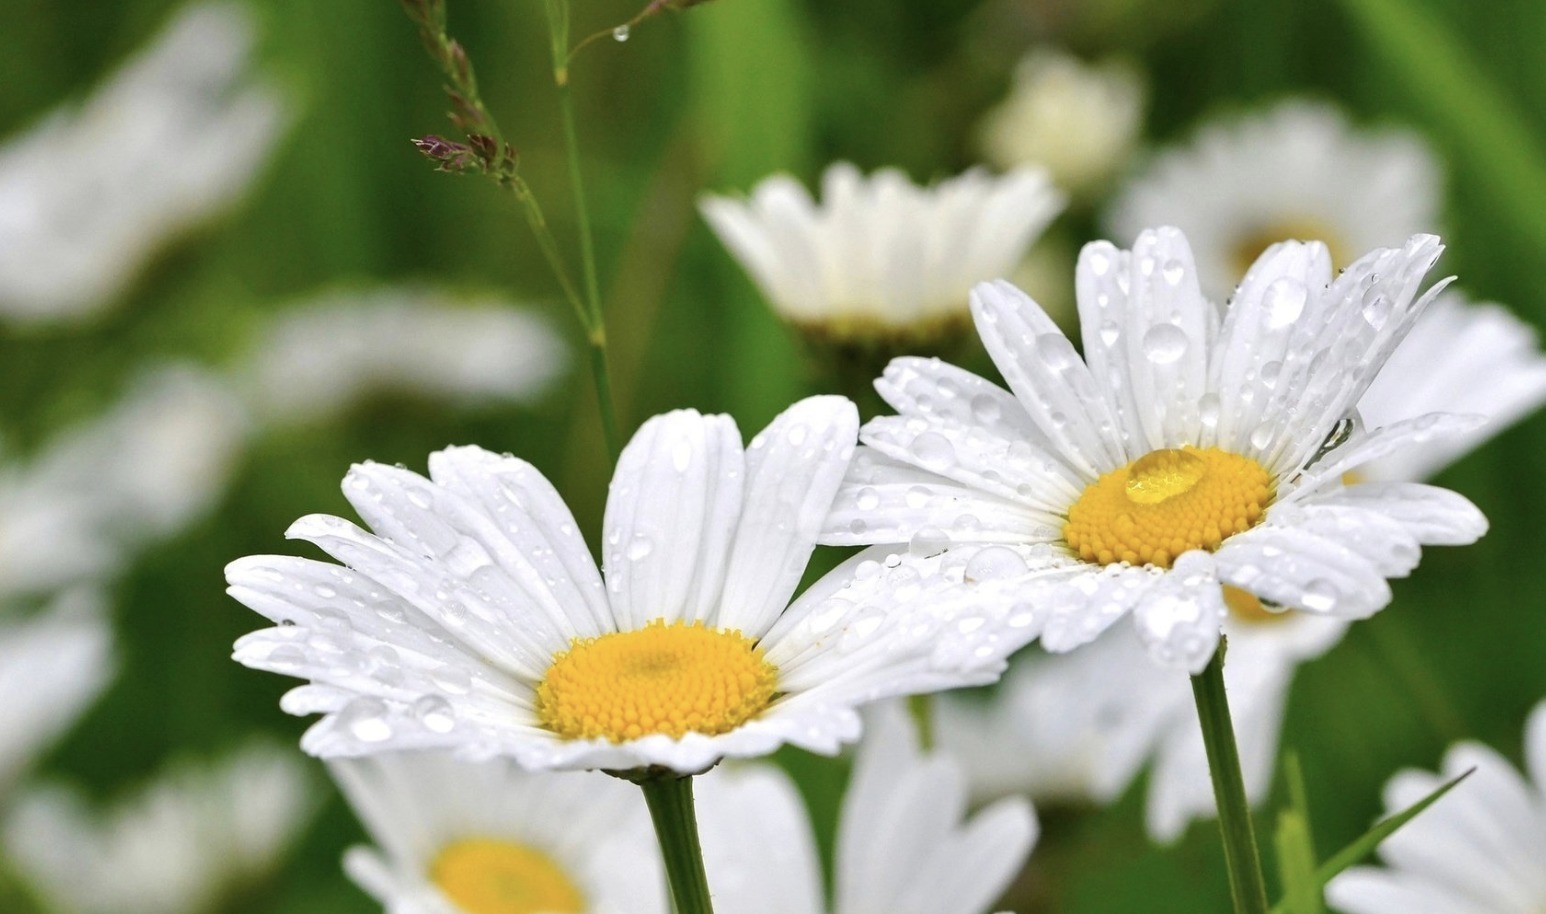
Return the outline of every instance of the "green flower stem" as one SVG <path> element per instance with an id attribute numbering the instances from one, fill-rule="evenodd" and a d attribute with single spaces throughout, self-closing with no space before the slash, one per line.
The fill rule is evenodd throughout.
<path id="1" fill-rule="evenodd" d="M 605 325 L 601 302 L 594 241 L 583 182 L 578 139 L 570 89 L 566 80 L 558 83 L 564 135 L 580 239 L 582 269 L 585 291 L 586 325 L 591 352 L 591 363 L 596 385 L 604 438 L 610 456 L 614 461 L 620 453 L 620 441 L 608 370 Z"/>
<path id="2" fill-rule="evenodd" d="M 1221 638 L 1218 648 L 1202 672 L 1192 678 L 1193 691 L 1208 758 L 1236 914 L 1265 914 L 1269 911 L 1262 867 L 1249 807 L 1223 679 L 1223 670 L 1226 642 Z"/>
<path id="3" fill-rule="evenodd" d="M 934 698 L 932 694 L 917 694 L 908 697 L 908 708 L 916 727 L 920 748 L 926 752 L 932 751 L 935 747 Z"/>
<path id="4" fill-rule="evenodd" d="M 640 782 L 660 846 L 677 914 L 712 914 L 712 905 L 699 840 L 692 789 L 692 776 L 680 777 L 670 773 Z"/>

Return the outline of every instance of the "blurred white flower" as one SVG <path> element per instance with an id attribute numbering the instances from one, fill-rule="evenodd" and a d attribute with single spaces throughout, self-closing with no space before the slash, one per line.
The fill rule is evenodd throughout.
<path id="1" fill-rule="evenodd" d="M 293 714 L 323 713 L 301 745 L 312 754 L 343 758 L 413 748 L 454 747 L 466 757 L 511 756 L 528 768 L 630 769 L 657 765 L 697 774 L 724 758 L 766 755 L 785 743 L 830 754 L 860 735 L 859 705 L 884 697 L 990 682 L 1004 669 L 1004 657 L 1033 634 L 1016 635 L 1011 595 L 940 572 L 932 589 L 884 550 L 860 554 L 791 601 L 854 447 L 858 413 L 845 398 L 826 396 L 796 402 L 746 445 L 730 417 L 679 410 L 647 420 L 624 449 L 611 483 L 603 531 L 604 577 L 557 492 L 530 463 L 469 446 L 431 454 L 428 477 L 378 463 L 354 466 L 343 490 L 372 532 L 337 517 L 314 515 L 298 519 L 286 535 L 309 541 L 345 564 L 274 555 L 247 556 L 226 567 L 231 595 L 276 624 L 237 641 L 237 662 L 310 681 L 286 694 L 281 706 Z M 940 599 L 945 586 L 976 601 Z"/>
<path id="2" fill-rule="evenodd" d="M 967 321 L 969 289 L 978 281 L 1007 275 L 1064 203 L 1041 169 L 1020 168 L 999 178 L 974 170 L 927 188 L 917 187 L 900 170 L 884 169 L 867 178 L 849 163 L 837 163 L 825 171 L 821 203 L 814 202 L 803 186 L 785 174 L 767 178 L 754 189 L 750 200 L 704 195 L 699 208 L 714 231 L 759 287 L 770 305 L 785 319 L 812 334 L 840 342 L 927 339 L 949 324 Z"/>
<path id="3" fill-rule="evenodd" d="M 1127 631 L 1112 631 L 1092 645 L 1068 655 L 1019 659 L 992 702 L 943 695 L 938 708 L 940 743 L 968 760 L 975 790 L 985 797 L 1021 791 L 1038 798 L 1113 800 L 1148 759 L 1155 760 L 1148 787 L 1147 823 L 1151 836 L 1167 841 L 1179 836 L 1190 819 L 1214 816 L 1215 804 L 1188 682 L 1142 663 L 1143 645 Z M 1498 305 L 1470 305 L 1458 292 L 1442 292 L 1396 350 L 1357 406 L 1367 426 L 1386 426 L 1435 410 L 1484 416 L 1490 421 L 1467 433 L 1415 444 L 1374 459 L 1355 470 L 1358 479 L 1378 483 L 1421 482 L 1546 400 L 1546 361 L 1538 350 L 1534 331 Z M 1259 804 L 1270 786 L 1289 689 L 1297 666 L 1322 655 L 1341 640 L 1349 623 L 1298 612 L 1268 613 L 1240 590 L 1227 592 L 1229 653 L 1225 674 L 1249 800 Z"/>
<path id="4" fill-rule="evenodd" d="M 1247 269 L 1270 244 L 1286 239 L 1322 241 L 1329 249 L 1333 268 L 1345 268 L 1366 250 L 1397 245 L 1413 234 L 1433 232 L 1437 227 L 1441 193 L 1440 169 L 1431 151 L 1415 133 L 1396 129 L 1364 130 L 1351 125 L 1339 109 L 1327 104 L 1292 99 L 1268 110 L 1206 124 L 1188 145 L 1157 155 L 1110 205 L 1108 224 L 1117 239 L 1135 239 L 1148 225 L 1167 224 L 1181 228 L 1191 243 L 1204 293 L 1222 305 Z"/>
<path id="5" fill-rule="evenodd" d="M 86 317 L 113 304 L 148 258 L 172 236 L 228 206 L 249 185 L 281 133 L 286 117 L 276 90 L 250 79 L 248 57 L 254 38 L 250 13 L 234 3 L 200 3 L 183 8 L 147 49 L 130 59 L 83 103 L 56 111 L 28 132 L 0 145 L 0 319 L 18 322 L 61 321 Z"/>
<path id="6" fill-rule="evenodd" d="M 1327 903 L 1350 914 L 1536 914 L 1546 909 L 1546 745 L 1546 701 L 1532 711 L 1524 735 L 1524 751 L 1529 780 L 1493 749 L 1474 742 L 1457 743 L 1445 756 L 1442 774 L 1413 770 L 1401 771 L 1385 785 L 1387 815 L 1406 809 L 1448 781 L 1473 768 L 1473 774 L 1379 845 L 1378 853 L 1387 867 L 1357 866 L 1337 875 L 1327 887 Z"/>
<path id="7" fill-rule="evenodd" d="M 37 617 L 8 617 L 0 620 L 0 708 L 0 797 L 5 794 L 32 760 L 73 724 L 111 679 L 115 671 L 112 630 L 97 592 L 82 589 L 65 592 Z"/>
<path id="8" fill-rule="evenodd" d="M 984 116 L 980 129 L 980 143 L 987 160 L 1003 169 L 1035 164 L 1046 168 L 1057 185 L 1074 193 L 1090 192 L 1100 181 L 1118 172 L 1129 158 L 1141 131 L 1146 89 L 1142 75 L 1133 64 L 1113 58 L 1091 65 L 1060 49 L 1045 47 L 1028 52 L 1017 65 L 1010 94 Z"/>
<path id="9" fill-rule="evenodd" d="M 309 821 L 317 805 L 315 788 L 300 756 L 268 744 L 253 744 L 216 762 L 199 764 L 185 759 L 108 811 L 92 811 L 78 792 L 58 785 L 24 791 L 4 826 L 5 849 L 22 874 L 56 909 L 74 914 L 199 914 L 235 891 L 269 875 Z"/>
<path id="10" fill-rule="evenodd" d="M 563 370 L 566 360 L 564 343 L 543 318 L 499 300 L 459 303 L 444 293 L 427 289 L 384 288 L 368 292 L 330 295 L 280 313 L 258 339 L 249 356 L 243 379 L 256 414 L 265 421 L 315 422 L 329 420 L 376 392 L 409 393 L 465 405 L 504 401 L 529 402 L 542 394 Z"/>
<path id="11" fill-rule="evenodd" d="M 752 765 L 713 771 L 695 782 L 699 797 L 698 813 L 709 882 L 720 914 L 932 914 L 984 914 L 1024 865 L 1039 832 L 1030 804 L 1018 799 L 1002 800 L 968 817 L 965 773 L 955 759 L 941 752 L 925 753 L 917 747 L 913 726 L 899 703 L 885 701 L 866 711 L 866 732 L 842 806 L 836 849 L 834 898 L 830 908 L 825 902 L 818 854 L 802 798 L 788 777 L 772 766 Z"/>
<path id="12" fill-rule="evenodd" d="M 502 911 L 558 911 L 576 914 L 665 914 L 666 890 L 654 836 L 638 790 L 622 781 L 592 773 L 523 771 L 507 760 L 460 761 L 443 752 L 405 752 L 329 762 L 330 769 L 378 848 L 352 847 L 345 856 L 344 870 L 391 914 L 481 914 Z"/>
<path id="13" fill-rule="evenodd" d="M 26 464 L 0 467 L 0 595 L 43 591 L 82 579 L 112 573 L 139 549 L 178 532 L 206 512 L 223 492 L 229 475 L 245 444 L 248 424 L 241 404 L 220 379 L 190 366 L 163 366 L 144 375 L 111 411 L 97 419 L 62 433 Z"/>

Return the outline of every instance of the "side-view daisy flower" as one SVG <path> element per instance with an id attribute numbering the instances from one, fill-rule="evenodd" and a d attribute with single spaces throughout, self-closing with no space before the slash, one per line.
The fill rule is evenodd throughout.
<path id="1" fill-rule="evenodd" d="M 850 163 L 830 165 L 822 179 L 822 200 L 817 204 L 799 182 L 785 174 L 767 178 L 754 189 L 749 200 L 707 195 L 699 203 L 704 217 L 781 316 L 810 335 L 842 344 L 872 341 L 924 342 L 966 318 L 968 293 L 975 282 L 1007 274 L 1062 207 L 1063 198 L 1040 169 L 1021 167 L 999 178 L 973 170 L 923 189 L 893 168 L 866 177 Z"/>
<path id="2" fill-rule="evenodd" d="M 211 765 L 184 761 L 102 814 L 90 809 L 78 791 L 57 785 L 25 791 L 3 825 L 4 850 L 53 910 L 84 914 L 201 914 L 228 900 L 229 893 L 250 887 L 275 869 L 314 813 L 316 796 L 308 772 L 294 753 L 268 744 L 252 744 Z"/>
<path id="3" fill-rule="evenodd" d="M 1546 789 L 1546 701 L 1532 711 L 1525 732 L 1525 754 L 1529 781 L 1492 748 L 1473 742 L 1456 744 L 1445 756 L 1442 774 L 1411 770 L 1398 773 L 1385 787 L 1385 805 L 1391 814 L 1411 806 L 1444 783 L 1474 768 L 1471 776 L 1380 844 L 1378 852 L 1386 867 L 1355 867 L 1336 876 L 1327 887 L 1327 902 L 1348 914 L 1412 914 L 1419 911 L 1451 914 L 1535 914 L 1546 905 Z"/>
<path id="4" fill-rule="evenodd" d="M 682 411 L 651 418 L 624 449 L 611 485 L 604 523 L 605 573 L 599 573 L 570 513 L 549 483 L 530 464 L 467 446 L 431 454 L 428 477 L 371 462 L 350 470 L 344 493 L 375 533 L 328 515 L 301 518 L 287 535 L 314 543 L 345 565 L 285 556 L 249 556 L 227 567 L 231 595 L 278 624 L 238 640 L 234 657 L 242 663 L 311 680 L 281 703 L 292 714 L 325 713 L 301 741 L 304 749 L 320 756 L 352 756 L 403 748 L 458 747 L 466 757 L 513 756 L 528 768 L 666 768 L 696 774 L 724 757 L 764 755 L 785 742 L 828 754 L 859 735 L 858 705 L 882 697 L 991 681 L 1022 638 L 1003 634 L 1026 620 L 1007 603 L 999 616 L 959 601 L 937 601 L 905 571 L 861 554 L 789 604 L 854 450 L 857 410 L 842 397 L 814 397 L 791 406 L 744 449 L 733 419 Z"/>
<path id="5" fill-rule="evenodd" d="M 914 914 L 984 914 L 1019 872 L 1037 839 L 1037 821 L 1028 803 L 1020 799 L 1003 800 L 967 817 L 966 779 L 955 759 L 944 753 L 919 751 L 911 724 L 900 705 L 888 702 L 872 706 L 841 812 L 836 848 L 834 896 L 830 909 L 823 899 L 822 878 L 814 840 L 801 797 L 787 776 L 770 766 L 758 765 L 713 772 L 700 781 L 700 818 L 710 884 L 714 888 L 716 909 L 724 914 Z"/>
<path id="6" fill-rule="evenodd" d="M 974 789 L 986 797 L 1021 791 L 1033 796 L 1109 801 L 1126 788 L 1146 760 L 1154 760 L 1148 783 L 1147 826 L 1157 840 L 1175 839 L 1190 819 L 1214 815 L 1214 801 L 1188 683 L 1141 661 L 1145 649 L 1129 632 L 1115 631 L 1075 653 L 1054 657 L 1029 656 L 1016 661 L 992 702 L 943 695 L 935 713 L 941 745 L 954 749 L 972 768 Z M 1368 482 L 1420 482 L 1546 400 L 1546 366 L 1532 330 L 1499 305 L 1469 305 L 1458 292 L 1445 290 L 1416 323 L 1357 405 L 1366 425 L 1379 427 L 1435 410 L 1483 415 L 1489 422 L 1472 432 L 1402 449 L 1361 465 L 1353 475 Z M 1299 612 L 1268 613 L 1239 591 L 1226 592 L 1230 661 L 1225 670 L 1248 799 L 1258 804 L 1268 793 L 1290 686 L 1298 666 L 1322 655 L 1342 639 L 1348 620 Z M 1014 761 L 994 763 L 1013 745 Z"/>
<path id="7" fill-rule="evenodd" d="M 1209 122 L 1187 145 L 1160 154 L 1133 176 L 1109 208 L 1107 222 L 1118 240 L 1134 239 L 1147 227 L 1163 223 L 1178 226 L 1190 240 L 1202 289 L 1213 300 L 1223 302 L 1241 275 L 1269 245 L 1285 238 L 1317 239 L 1327 246 L 1333 268 L 1348 267 L 1362 252 L 1392 245 L 1438 225 L 1442 176 L 1436 157 L 1416 133 L 1392 128 L 1365 130 L 1355 127 L 1340 110 L 1330 104 L 1293 99 L 1261 112 Z"/>
<path id="8" fill-rule="evenodd" d="M 666 890 L 644 807 L 636 791 L 621 781 L 578 773 L 522 771 L 507 759 L 464 762 L 443 751 L 385 753 L 367 758 L 331 760 L 329 768 L 377 847 L 352 847 L 346 854 L 343 867 L 354 881 L 393 914 L 505 914 L 509 912 L 564 912 L 568 914 L 664 914 Z"/>
<path id="9" fill-rule="evenodd" d="M 1199 672 L 1213 653 L 1226 613 L 1222 585 L 1228 584 L 1272 605 L 1349 618 L 1369 616 L 1390 601 L 1387 578 L 1409 574 L 1425 544 L 1471 543 L 1487 528 L 1479 510 L 1455 493 L 1415 483 L 1343 484 L 1343 475 L 1371 459 L 1478 425 L 1477 417 L 1430 414 L 1366 432 L 1351 419 L 1360 396 L 1437 290 L 1418 295 L 1419 284 L 1442 250 L 1436 237 L 1416 236 L 1401 248 L 1372 251 L 1334 278 L 1325 246 L 1288 241 L 1270 248 L 1247 273 L 1224 318 L 1200 292 L 1190 249 L 1178 229 L 1145 231 L 1130 253 L 1101 241 L 1085 247 L 1078 266 L 1078 303 L 1084 342 L 1083 358 L 1034 301 L 1005 282 L 982 284 L 973 292 L 973 312 L 985 346 L 1014 393 L 938 360 L 894 359 L 876 388 L 900 415 L 873 419 L 861 432 L 864 443 L 825 527 L 823 541 L 838 544 L 916 541 L 975 550 L 991 544 L 1050 559 L 1054 568 L 1027 579 L 1046 615 L 1040 641 L 1051 651 L 1062 652 L 1092 640 L 1117 619 L 1131 612 L 1140 638 L 1159 662 Z"/>

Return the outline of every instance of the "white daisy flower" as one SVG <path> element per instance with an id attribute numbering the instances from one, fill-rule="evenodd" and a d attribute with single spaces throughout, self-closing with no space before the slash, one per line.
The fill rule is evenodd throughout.
<path id="1" fill-rule="evenodd" d="M 834 899 L 830 907 L 825 903 L 818 853 L 800 794 L 786 775 L 764 764 L 713 772 L 698 781 L 699 817 L 706 867 L 717 910 L 724 914 L 913 914 L 984 914 L 1019 872 L 1037 839 L 1038 825 L 1029 804 L 1020 799 L 1002 800 L 968 817 L 965 775 L 952 756 L 919 751 L 911 724 L 899 704 L 887 702 L 873 707 L 842 807 L 836 847 Z"/>
<path id="2" fill-rule="evenodd" d="M 169 237 L 225 208 L 250 184 L 283 130 L 284 107 L 275 91 L 250 79 L 248 58 L 255 36 L 250 14 L 237 4 L 201 3 L 184 7 L 149 47 L 128 62 L 76 110 L 59 110 L 27 133 L 0 145 L 0 317 L 17 322 L 61 321 L 86 317 L 109 306 Z"/>
<path id="3" fill-rule="evenodd" d="M 56 786 L 24 792 L 3 828 L 5 849 L 22 874 L 55 909 L 80 914 L 199 914 L 272 872 L 313 815 L 317 798 L 307 771 L 292 753 L 273 746 L 255 743 L 214 764 L 181 763 L 106 813 L 89 810 L 83 797 L 74 790 Z"/>
<path id="4" fill-rule="evenodd" d="M 1433 154 L 1419 137 L 1405 130 L 1358 130 L 1332 105 L 1292 99 L 1262 113 L 1207 124 L 1188 146 L 1159 155 L 1133 178 L 1109 209 L 1109 225 L 1119 239 L 1134 239 L 1148 225 L 1177 225 L 1190 240 L 1203 293 L 1222 303 L 1245 271 L 1268 245 L 1289 237 L 1326 243 L 1334 268 L 1347 267 L 1361 252 L 1394 245 L 1437 226 L 1441 194 L 1440 170 Z"/>
<path id="5" fill-rule="evenodd" d="M 849 163 L 837 163 L 826 170 L 819 205 L 791 176 L 777 175 L 760 182 L 749 200 L 705 195 L 699 202 L 705 219 L 754 280 L 771 306 L 785 319 L 812 334 L 842 342 L 928 339 L 946 326 L 966 319 L 968 293 L 974 283 L 1008 274 L 1064 203 L 1040 169 L 1021 168 L 999 178 L 973 170 L 929 188 L 916 187 L 900 170 L 884 169 L 867 178 Z"/>
<path id="6" fill-rule="evenodd" d="M 165 365 L 137 381 L 123 400 L 102 416 L 62 433 L 28 463 L 0 468 L 0 595 L 36 593 L 114 573 L 146 545 L 176 534 L 201 517 L 218 500 L 246 444 L 248 428 L 244 409 L 223 381 L 197 368 Z"/>
<path id="7" fill-rule="evenodd" d="M 637 790 L 620 780 L 582 773 L 521 771 L 506 760 L 467 763 L 441 752 L 408 752 L 332 761 L 329 768 L 379 848 L 354 847 L 347 852 L 343 866 L 352 879 L 393 914 L 514 914 L 518 912 L 569 912 L 575 914 L 665 914 L 665 885 L 650 826 Z"/>
<path id="8" fill-rule="evenodd" d="M 247 665 L 310 679 L 282 702 L 290 713 L 326 713 L 301 742 L 314 755 L 347 757 L 403 748 L 455 746 L 471 757 L 511 755 L 528 768 L 667 768 L 695 774 L 727 756 L 756 756 L 787 743 L 830 754 L 859 734 L 856 706 L 880 697 L 991 681 L 1024 638 L 1031 616 L 997 591 L 982 596 L 991 606 L 936 599 L 913 568 L 860 555 L 789 604 L 854 449 L 857 411 L 842 397 L 815 397 L 793 405 L 745 448 L 731 418 L 681 411 L 650 419 L 625 448 L 612 481 L 604 525 L 605 578 L 598 571 L 567 508 L 538 470 L 519 460 L 464 446 L 431 454 L 428 477 L 374 463 L 354 467 L 343 490 L 375 534 L 333 516 L 303 517 L 287 534 L 317 544 L 345 566 L 286 556 L 250 556 L 227 567 L 231 595 L 280 625 L 241 638 L 234 657 Z"/>
<path id="9" fill-rule="evenodd" d="M 1419 283 L 1442 249 L 1433 236 L 1416 236 L 1400 249 L 1373 251 L 1335 277 L 1324 245 L 1289 242 L 1271 247 L 1248 273 L 1221 325 L 1217 309 L 1201 295 L 1187 241 L 1176 229 L 1141 234 L 1131 254 L 1100 241 L 1084 248 L 1078 268 L 1078 302 L 1084 338 L 1084 359 L 1037 305 L 1008 283 L 981 284 L 973 293 L 973 312 L 986 347 L 1014 394 L 938 360 L 896 359 L 876 387 L 900 415 L 872 420 L 862 431 L 868 450 L 857 458 L 822 535 L 835 545 L 912 540 L 975 550 L 989 544 L 1052 560 L 1058 568 L 1026 580 L 1046 614 L 1042 645 L 1058 653 L 1088 642 L 1129 611 L 1150 654 L 1163 663 L 1198 672 L 1212 655 L 1226 612 L 1220 584 L 1229 584 L 1276 605 L 1345 618 L 1369 616 L 1390 601 L 1387 578 L 1408 574 L 1420 558 L 1419 544 L 1470 543 L 1485 531 L 1486 521 L 1471 503 L 1452 492 L 1412 483 L 1342 485 L 1343 474 L 1374 458 L 1476 425 L 1477 418 L 1432 414 L 1365 432 L 1346 419 L 1384 361 L 1435 292 L 1418 296 Z"/>
<path id="10" fill-rule="evenodd" d="M 0 796 L 16 781 L 21 773 L 55 738 L 70 727 L 105 687 L 114 672 L 112 629 L 103 612 L 100 595 L 88 590 L 74 590 L 59 597 L 38 618 L 0 621 L 0 694 L 6 697 L 0 704 Z"/>
<path id="11" fill-rule="evenodd" d="M 1141 132 L 1146 90 L 1142 76 L 1132 64 L 1114 58 L 1091 64 L 1057 48 L 1046 47 L 1028 52 L 1018 64 L 1009 96 L 985 115 L 980 128 L 980 144 L 988 161 L 1003 169 L 1033 164 L 1045 167 L 1058 187 L 1086 192 L 1120 169 L 1128 159 Z"/>
<path id="12" fill-rule="evenodd" d="M 1189 683 L 1140 660 L 1145 649 L 1131 634 L 1117 630 L 1075 653 L 1054 657 L 1027 657 L 1010 670 L 994 702 L 944 696 L 935 711 L 940 744 L 958 752 L 972 767 L 974 790 L 984 797 L 1023 792 L 1037 798 L 1090 799 L 1104 803 L 1120 795 L 1147 759 L 1155 760 L 1148 784 L 1147 824 L 1151 835 L 1162 842 L 1176 838 L 1191 819 L 1216 815 Z M 1546 400 L 1546 362 L 1537 349 L 1534 332 L 1498 305 L 1469 305 L 1458 293 L 1446 291 L 1435 299 L 1359 401 L 1358 409 L 1368 426 L 1384 426 L 1433 410 L 1484 415 L 1489 422 L 1472 432 L 1395 451 L 1358 467 L 1354 475 L 1366 481 L 1419 482 Z M 1318 657 L 1342 640 L 1347 621 L 1297 612 L 1267 613 L 1243 592 L 1226 592 L 1230 660 L 1224 671 L 1248 797 L 1254 805 L 1267 797 L 1289 690 L 1298 665 Z"/>
<path id="13" fill-rule="evenodd" d="M 430 289 L 384 288 L 367 292 L 329 295 L 279 314 L 254 347 L 245 370 L 246 388 L 256 413 L 269 422 L 320 422 L 333 418 L 373 394 L 383 392 L 410 393 L 465 407 L 507 401 L 530 402 L 549 388 L 566 362 L 564 343 L 542 318 L 504 301 L 457 302 L 446 293 Z"/>
<path id="14" fill-rule="evenodd" d="M 1378 853 L 1387 867 L 1354 867 L 1335 877 L 1327 887 L 1327 903 L 1348 914 L 1536 914 L 1546 908 L 1546 774 L 1546 704 L 1537 704 L 1526 726 L 1524 749 L 1529 780 L 1489 746 L 1468 742 L 1455 745 L 1445 756 L 1442 775 L 1413 770 L 1400 772 L 1386 785 L 1385 802 L 1389 814 L 1409 807 L 1446 782 L 1473 768 L 1473 774 L 1379 845 Z"/>

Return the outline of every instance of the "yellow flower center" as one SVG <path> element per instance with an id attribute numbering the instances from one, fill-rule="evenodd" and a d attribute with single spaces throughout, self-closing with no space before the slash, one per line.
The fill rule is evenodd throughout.
<path id="1" fill-rule="evenodd" d="M 1274 222 L 1263 224 L 1239 236 L 1231 251 L 1235 276 L 1243 276 L 1265 250 L 1271 245 L 1284 240 L 1320 241 L 1325 244 L 1334 267 L 1341 268 L 1351 265 L 1352 259 L 1346 245 L 1329 226 L 1315 218 L 1287 216 Z"/>
<path id="2" fill-rule="evenodd" d="M 1223 587 L 1223 598 L 1230 616 L 1239 622 L 1256 625 L 1279 623 L 1290 619 L 1290 612 L 1286 610 L 1276 612 L 1268 610 L 1254 594 L 1226 583 Z"/>
<path id="3" fill-rule="evenodd" d="M 1101 477 L 1089 486 L 1070 509 L 1063 531 L 1066 542 L 1085 561 L 1106 564 L 1121 562 L 1169 567 L 1176 556 L 1193 549 L 1216 550 L 1223 540 L 1257 525 L 1274 496 L 1273 481 L 1267 471 L 1252 459 L 1213 448 L 1158 449 Z"/>
<path id="4" fill-rule="evenodd" d="M 712 735 L 726 733 L 760 714 L 771 702 L 777 687 L 777 672 L 753 641 L 738 632 L 708 628 L 700 622 L 667 624 L 657 620 L 640 629 L 574 640 L 569 650 L 558 653 L 537 690 L 537 711 L 542 724 L 565 739 L 604 738 L 616 743 L 658 733 L 680 738 L 689 731 Z"/>
<path id="5" fill-rule="evenodd" d="M 585 909 L 583 896 L 561 867 L 545 854 L 522 844 L 491 838 L 470 838 L 452 842 L 441 851 L 430 866 L 431 880 L 457 907 L 468 914 L 581 914 Z"/>

